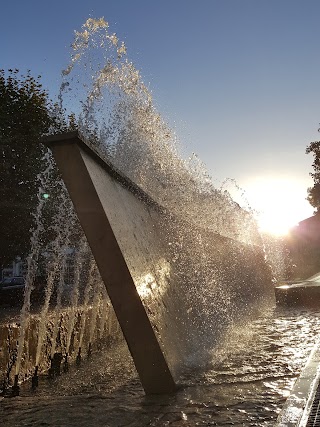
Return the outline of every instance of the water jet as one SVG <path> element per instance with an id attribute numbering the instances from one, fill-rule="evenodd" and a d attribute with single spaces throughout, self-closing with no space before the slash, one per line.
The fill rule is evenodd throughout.
<path id="1" fill-rule="evenodd" d="M 31 382 L 31 386 L 32 390 L 36 390 L 36 388 L 37 388 L 39 384 L 38 371 L 38 366 L 36 366 L 35 369 L 34 375 L 32 377 Z"/>
<path id="2" fill-rule="evenodd" d="M 120 266 L 129 271 L 127 276 L 133 299 L 137 304 L 159 354 L 169 368 L 174 384 L 179 383 L 179 374 L 184 368 L 192 375 L 187 392 L 164 405 L 162 397 L 152 398 L 151 413 L 148 425 L 173 422 L 163 411 L 177 412 L 177 403 L 183 407 L 174 421 L 187 420 L 190 425 L 203 424 L 229 425 L 234 419 L 243 425 L 250 419 L 250 425 L 270 422 L 279 405 L 272 405 L 288 376 L 298 368 L 283 350 L 281 362 L 272 364 L 276 353 L 268 347 L 297 348 L 288 325 L 286 333 L 283 318 L 276 318 L 274 324 L 262 318 L 256 323 L 258 344 L 248 338 L 252 317 L 272 305 L 271 279 L 258 238 L 251 238 L 251 216 L 208 183 L 208 176 L 196 167 L 190 170 L 170 146 L 167 127 L 153 107 L 150 95 L 132 64 L 126 60 L 115 62 L 119 52 L 108 60 L 107 66 L 96 72 L 86 60 L 84 49 L 72 57 L 72 68 L 76 66 L 79 56 L 85 67 L 79 72 L 80 79 L 74 78 L 63 84 L 73 99 L 72 82 L 81 80 L 86 70 L 90 72 L 88 100 L 81 121 L 81 134 L 57 136 L 53 144 L 66 140 L 67 152 L 57 146 L 58 156 L 65 157 L 64 178 L 101 271 L 104 275 L 109 292 L 147 394 L 155 392 L 152 386 L 163 371 L 156 366 L 154 370 L 156 377 L 147 381 L 141 366 L 144 361 L 150 362 L 147 343 L 134 339 L 137 334 L 133 306 L 127 300 L 122 280 L 117 280 L 119 265 L 108 258 L 118 246 L 124 260 Z M 41 359 L 40 368 L 44 370 L 50 355 L 53 375 L 61 370 L 55 366 L 55 353 L 60 353 L 63 373 L 76 361 L 76 351 L 89 347 L 87 355 L 93 359 L 85 378 L 94 378 L 97 354 L 101 367 L 108 354 L 102 353 L 104 341 L 117 336 L 119 327 L 110 303 L 99 284 L 91 277 L 85 276 L 75 264 L 83 263 L 79 241 L 71 248 L 66 225 L 76 218 L 67 201 L 57 196 L 55 203 L 60 208 L 56 222 L 58 237 L 52 246 L 56 252 L 53 268 L 58 264 L 57 277 L 47 276 L 57 294 L 54 311 L 45 305 L 38 316 L 29 316 L 26 309 L 22 314 L 24 332 L 20 334 L 19 375 L 31 374 L 35 363 L 34 353 Z M 132 362 L 127 359 L 115 376 L 117 382 L 109 385 L 107 367 L 96 384 L 106 393 L 113 392 L 112 400 L 91 395 L 93 405 L 103 401 L 101 411 L 105 424 L 118 426 L 124 416 L 123 405 L 126 400 L 132 402 L 131 419 L 125 423 L 142 425 L 137 409 L 144 415 L 148 411 L 135 376 L 126 376 Z M 70 412 L 70 399 L 60 399 L 61 388 L 77 402 L 82 424 L 86 422 L 87 395 L 78 399 L 84 387 L 70 381 L 62 377 L 50 391 L 59 397 L 50 399 L 52 417 L 58 417 L 57 426 L 65 409 L 67 425 L 79 425 Z M 77 32 L 76 49 L 82 49 L 81 40 L 90 45 L 93 39 L 88 25 L 84 34 Z M 89 176 L 93 184 L 82 204 L 80 192 L 86 193 L 87 186 L 75 176 L 78 172 L 81 178 Z M 38 409 L 33 416 L 41 420 L 41 406 L 45 407 L 42 422 L 47 415 L 47 402 L 36 402 L 37 395 L 32 403 Z M 109 246 L 97 248 L 92 236 L 96 226 L 98 244 L 110 235 Z M 110 120 L 100 103 L 102 98 L 114 106 Z M 226 350 L 229 330 L 236 330 L 230 351 Z M 104 147 L 110 162 L 92 149 L 98 145 Z M 103 137 L 89 145 L 90 130 Z M 104 217 L 101 228 L 94 222 L 98 212 Z M 306 338 L 299 336 L 298 345 L 305 347 Z M 203 379 L 199 373 L 203 366 L 209 366 Z M 82 370 L 72 370 L 71 377 L 81 376 Z M 260 413 L 267 405 L 265 421 L 261 421 Z M 108 127 L 94 127 L 100 118 Z M 105 233 L 105 223 L 109 220 L 111 232 Z M 276 383 L 275 391 L 270 399 L 270 386 Z M 103 33 L 103 42 L 94 44 L 101 47 L 108 40 Z M 122 407 L 118 417 L 114 415 L 116 406 Z M 162 408 L 155 416 L 157 401 Z M 90 203 L 90 196 L 101 204 Z M 71 303 L 64 307 L 64 296 Z M 92 424 L 92 410 L 90 414 L 87 423 Z M 228 419 L 221 423 L 220 413 Z M 21 357 L 23 350 L 28 357 Z M 311 329 L 316 330 L 317 321 Z M 212 366 L 218 360 L 218 367 Z"/>
<path id="3" fill-rule="evenodd" d="M 76 366 L 79 367 L 80 367 L 81 363 L 81 358 L 82 360 L 81 355 L 81 347 L 79 347 L 78 353 L 76 359 Z"/>
<path id="4" fill-rule="evenodd" d="M 92 345 L 90 341 L 88 349 L 87 358 L 90 359 L 92 355 Z"/>
<path id="5" fill-rule="evenodd" d="M 66 354 L 64 359 L 63 368 L 63 372 L 66 373 L 69 371 L 69 365 L 68 358 L 68 354 Z"/>
<path id="6" fill-rule="evenodd" d="M 11 394 L 12 397 L 16 397 L 20 395 L 19 377 L 19 376 L 17 373 L 14 378 L 14 383 L 12 387 Z"/>
<path id="7" fill-rule="evenodd" d="M 132 356 L 143 386 L 147 394 L 169 393 L 175 390 L 181 364 L 190 350 L 199 351 L 199 337 L 207 342 L 213 320 L 217 339 L 231 320 L 256 306 L 267 305 L 274 296 L 271 287 L 270 273 L 265 264 L 263 251 L 257 245 L 246 245 L 197 226 L 169 212 L 104 158 L 76 132 L 48 137 L 45 141 L 52 151 L 87 239 Z M 217 304 L 208 325 L 204 325 L 192 306 L 201 297 L 201 284 L 205 279 L 209 268 L 223 273 L 228 280 L 233 280 L 232 290 L 223 290 L 229 298 L 227 303 L 228 313 L 219 310 Z M 223 289 L 216 284 L 212 284 L 216 298 Z M 184 340 L 181 327 L 188 329 L 188 339 Z M 187 326 L 188 321 L 192 324 L 194 336 Z M 210 252 L 210 245 L 214 245 L 216 251 Z M 195 248 L 194 242 L 199 242 L 199 248 Z M 261 287 L 262 281 L 265 287 L 263 293 Z M 245 287 L 241 284 L 245 279 Z"/>

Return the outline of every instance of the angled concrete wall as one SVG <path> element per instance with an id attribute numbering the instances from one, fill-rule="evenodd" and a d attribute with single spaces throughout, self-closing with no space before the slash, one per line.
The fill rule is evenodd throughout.
<path id="1" fill-rule="evenodd" d="M 47 138 L 47 144 L 52 150 L 91 248 L 136 366 L 143 386 L 147 393 L 164 393 L 173 391 L 182 365 L 206 363 L 205 352 L 212 358 L 212 349 L 232 323 L 270 304 L 274 298 L 270 272 L 265 264 L 263 251 L 260 247 L 244 245 L 188 223 L 182 218 L 176 218 L 156 203 L 138 187 L 101 158 L 79 138 L 77 132 Z"/>
<path id="2" fill-rule="evenodd" d="M 175 389 L 174 379 L 140 297 L 147 291 L 149 283 L 150 265 L 163 263 L 161 255 L 151 248 L 157 239 L 153 222 L 157 220 L 158 208 L 148 197 L 131 183 L 125 180 L 90 151 L 74 133 L 47 141 L 53 153 L 96 261 L 108 293 L 146 393 L 168 393 Z M 126 188 L 131 187 L 131 191 Z M 135 189 L 135 194 L 131 193 Z"/>

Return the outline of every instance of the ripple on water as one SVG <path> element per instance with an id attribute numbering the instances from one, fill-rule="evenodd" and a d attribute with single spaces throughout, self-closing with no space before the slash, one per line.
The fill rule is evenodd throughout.
<path id="1" fill-rule="evenodd" d="M 268 316 L 236 329 L 226 338 L 226 343 L 212 352 L 212 363 L 203 370 L 188 368 L 182 378 L 182 387 L 175 395 L 163 396 L 145 396 L 138 380 L 124 342 L 105 354 L 96 354 L 91 363 L 82 365 L 80 369 L 58 379 L 52 387 L 42 378 L 38 392 L 33 394 L 24 386 L 20 398 L 2 401 L 1 417 L 6 427 L 12 427 L 17 425 L 34 426 L 86 426 L 90 425 L 115 427 L 124 426 L 207 426 L 211 425 L 224 426 L 272 426 L 315 342 L 320 331 L 320 313 L 315 311 L 306 312 L 277 309 Z"/>

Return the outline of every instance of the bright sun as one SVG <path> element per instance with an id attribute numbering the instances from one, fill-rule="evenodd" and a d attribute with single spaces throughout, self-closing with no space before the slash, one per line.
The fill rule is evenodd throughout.
<path id="1" fill-rule="evenodd" d="M 259 177 L 247 183 L 245 187 L 246 193 L 250 206 L 257 211 L 257 219 L 260 230 L 275 235 L 284 235 L 295 225 L 300 221 L 312 215 L 312 208 L 306 200 L 306 191 L 308 184 L 291 178 Z"/>

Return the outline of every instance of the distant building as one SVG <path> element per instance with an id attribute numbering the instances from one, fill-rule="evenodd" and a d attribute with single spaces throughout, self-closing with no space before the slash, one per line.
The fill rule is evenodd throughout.
<path id="1" fill-rule="evenodd" d="M 317 214 L 299 222 L 297 226 L 291 232 L 302 241 L 304 241 L 308 244 L 316 247 L 320 246 L 320 213 Z"/>
<path id="2" fill-rule="evenodd" d="M 17 258 L 11 263 L 11 265 L 6 267 L 1 270 L 1 275 L 0 279 L 2 280 L 8 277 L 20 276 L 24 276 L 26 271 L 26 262 L 19 257 L 15 257 Z"/>
<path id="3" fill-rule="evenodd" d="M 286 241 L 294 266 L 295 264 L 294 278 L 307 278 L 319 272 L 320 272 L 320 213 L 316 214 L 299 222 L 297 226 L 292 229 Z"/>

